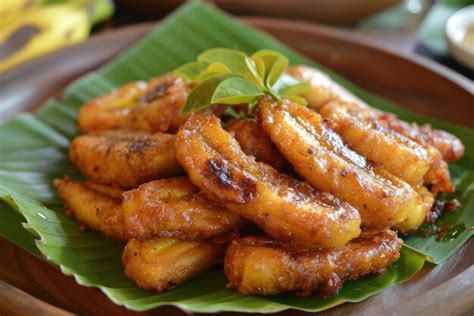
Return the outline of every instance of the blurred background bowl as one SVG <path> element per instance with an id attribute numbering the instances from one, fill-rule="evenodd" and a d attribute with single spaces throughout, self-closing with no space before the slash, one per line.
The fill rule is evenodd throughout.
<path id="1" fill-rule="evenodd" d="M 446 25 L 446 34 L 449 50 L 452 56 L 457 60 L 472 69 L 474 69 L 474 5 L 470 5 L 458 11 L 450 17 Z"/>
<path id="2" fill-rule="evenodd" d="M 234 14 L 255 15 L 274 17 L 282 17 L 296 19 L 302 19 L 332 24 L 349 24 L 388 8 L 402 1 L 400 0 L 211 0 L 214 4 L 223 9 Z M 150 17 L 159 18 L 172 10 L 184 2 L 184 0 L 117 0 L 119 4 L 133 11 Z"/>

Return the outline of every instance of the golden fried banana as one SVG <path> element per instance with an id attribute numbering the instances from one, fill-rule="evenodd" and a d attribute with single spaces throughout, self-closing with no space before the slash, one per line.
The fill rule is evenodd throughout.
<path id="1" fill-rule="evenodd" d="M 135 239 L 131 239 L 127 244 L 122 255 L 122 260 L 125 270 L 125 274 L 142 288 L 161 292 L 172 289 L 183 282 L 189 279 L 205 272 L 211 268 L 222 258 L 224 251 L 224 246 L 202 242 L 192 241 L 185 241 L 174 238 L 158 238 L 145 241 L 139 241 Z"/>
<path id="2" fill-rule="evenodd" d="M 280 171 L 284 171 L 288 169 L 289 165 L 287 161 L 272 142 L 269 137 L 265 134 L 261 127 L 257 122 L 245 119 L 235 119 L 226 124 L 226 130 L 230 132 L 237 141 L 245 154 L 254 156 L 256 160 L 270 165 Z"/>
<path id="3" fill-rule="evenodd" d="M 331 101 L 341 100 L 347 103 L 356 103 L 360 108 L 371 112 L 371 116 L 377 120 L 379 124 L 401 134 L 425 147 L 430 145 L 436 148 L 441 152 L 443 159 L 449 162 L 460 160 L 464 152 L 464 147 L 460 140 L 455 136 L 444 131 L 431 128 L 429 124 L 419 126 L 414 123 L 410 124 L 400 120 L 395 115 L 384 112 L 369 106 L 346 89 L 334 81 L 328 76 L 316 69 L 306 66 L 299 65 L 288 69 L 288 73 L 300 80 L 310 83 L 310 92 L 305 97 L 308 101 L 309 107 L 318 111 L 322 106 Z"/>
<path id="4" fill-rule="evenodd" d="M 179 115 L 179 112 L 189 93 L 190 89 L 181 78 L 173 75 L 165 75 L 160 77 L 154 78 L 147 82 L 141 81 L 126 84 L 107 94 L 94 99 L 82 106 L 79 112 L 78 121 L 79 127 L 82 132 L 100 131 L 114 129 L 134 129 L 152 132 L 159 132 L 176 131 L 181 124 L 186 120 L 186 116 Z"/>
<path id="5" fill-rule="evenodd" d="M 331 120 L 331 126 L 342 138 L 347 145 L 356 152 L 381 165 L 390 172 L 416 188 L 423 184 L 424 177 L 430 168 L 432 163 L 430 155 L 422 146 L 400 134 L 384 128 L 375 121 L 368 121 L 363 118 L 364 113 L 366 110 L 355 104 L 351 103 L 345 103 L 341 101 L 332 101 L 320 108 L 319 112 L 323 117 Z"/>
<path id="6" fill-rule="evenodd" d="M 224 271 L 229 281 L 227 287 L 235 289 L 244 294 L 271 295 L 288 292 L 297 292 L 302 295 L 308 295 L 313 291 L 317 291 L 324 296 L 336 295 L 346 280 L 353 280 L 370 273 L 382 274 L 389 265 L 398 260 L 401 247 L 403 243 L 397 236 L 395 232 L 388 230 L 364 232 L 359 237 L 342 246 L 333 248 L 323 248 L 312 250 L 305 250 L 288 247 L 280 242 L 263 236 L 259 237 L 251 236 L 234 240 L 227 249 L 224 264 Z"/>
<path id="7" fill-rule="evenodd" d="M 262 127 L 283 154 L 290 162 L 298 173 L 303 177 L 315 188 L 330 193 L 339 198 L 347 201 L 358 209 L 362 218 L 362 224 L 367 227 L 376 228 L 388 227 L 400 223 L 406 219 L 409 212 L 422 207 L 422 200 L 412 187 L 407 184 L 380 167 L 373 167 L 361 156 L 347 147 L 336 133 L 328 127 L 323 118 L 317 113 L 303 106 L 292 103 L 282 103 L 267 98 L 260 100 L 258 114 L 262 123 Z"/>
<path id="8" fill-rule="evenodd" d="M 393 114 L 384 113 L 384 114 L 378 116 L 380 124 L 381 124 L 411 139 L 425 147 L 432 146 L 439 150 L 443 159 L 447 162 L 455 162 L 462 158 L 464 151 L 464 146 L 460 140 L 454 135 L 442 130 L 434 129 L 428 124 L 419 125 L 415 123 L 408 123 L 400 120 Z"/>
<path id="9" fill-rule="evenodd" d="M 57 188 L 61 198 L 65 203 L 67 212 L 75 217 L 81 225 L 100 232 L 107 236 L 120 240 L 126 240 L 133 238 L 143 240 L 155 237 L 174 237 L 189 240 L 204 240 L 208 239 L 214 243 L 227 243 L 230 237 L 235 237 L 238 233 L 238 229 L 244 224 L 240 216 L 232 212 L 221 208 L 198 192 L 197 188 L 186 178 L 179 178 L 154 181 L 143 185 L 137 189 L 123 193 L 123 204 L 121 198 L 116 198 L 109 195 L 114 189 L 88 182 L 79 182 L 66 177 L 62 180 L 58 179 L 54 180 L 54 184 Z"/>
<path id="10" fill-rule="evenodd" d="M 329 194 L 316 191 L 306 184 L 279 173 L 269 165 L 255 161 L 254 157 L 245 155 L 234 138 L 220 126 L 220 120 L 214 116 L 193 115 L 180 129 L 176 143 L 177 158 L 188 174 L 192 182 L 210 197 L 227 208 L 251 220 L 272 236 L 281 240 L 305 243 L 314 246 L 333 246 L 342 245 L 360 234 L 360 218 L 358 212 L 347 203 L 340 201 Z"/>
<path id="11" fill-rule="evenodd" d="M 201 240 L 235 232 L 243 225 L 243 219 L 237 214 L 220 207 L 208 199 L 193 185 L 189 179 L 184 177 L 159 180 L 146 183 L 135 189 L 123 194 L 123 210 L 127 235 L 143 240 L 153 236 L 165 237 L 169 236 L 178 237 L 182 239 Z"/>
<path id="12" fill-rule="evenodd" d="M 60 197 L 63 200 L 67 214 L 75 217 L 81 227 L 87 227 L 100 232 L 109 237 L 118 240 L 126 240 L 128 239 L 124 232 L 124 224 L 123 215 L 121 207 L 121 200 L 97 192 L 93 190 L 84 183 L 73 180 L 67 176 L 62 179 L 55 179 L 53 183 L 57 189 Z"/>
<path id="13" fill-rule="evenodd" d="M 108 131 L 78 136 L 72 142 L 69 149 L 69 156 L 72 162 L 85 174 L 92 180 L 99 183 L 126 188 L 135 187 L 148 181 L 182 174 L 183 172 L 175 157 L 174 143 L 176 136 L 169 134 L 148 134 L 143 132 L 118 130 L 116 131 Z"/>

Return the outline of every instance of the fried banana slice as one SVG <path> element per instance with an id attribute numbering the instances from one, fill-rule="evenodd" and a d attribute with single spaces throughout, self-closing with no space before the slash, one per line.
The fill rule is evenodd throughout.
<path id="1" fill-rule="evenodd" d="M 315 246 L 332 246 L 343 245 L 360 234 L 360 218 L 358 212 L 347 203 L 340 201 L 329 194 L 315 191 L 306 183 L 297 181 L 279 173 L 269 165 L 255 161 L 254 157 L 246 155 L 232 136 L 221 127 L 219 119 L 214 116 L 193 115 L 180 129 L 176 143 L 177 158 L 188 174 L 192 182 L 211 198 L 227 208 L 254 222 L 269 234 L 281 240 L 305 243 Z"/>
<path id="2" fill-rule="evenodd" d="M 165 237 L 170 236 L 193 240 L 203 240 L 222 235 L 235 233 L 243 225 L 243 219 L 237 214 L 222 208 L 207 198 L 193 185 L 189 179 L 184 177 L 159 180 L 146 183 L 135 189 L 123 194 L 123 210 L 127 235 L 143 240 L 153 236 Z"/>
<path id="3" fill-rule="evenodd" d="M 226 124 L 226 130 L 230 132 L 237 141 L 245 154 L 254 156 L 256 160 L 270 165 L 280 171 L 284 171 L 288 169 L 289 165 L 287 161 L 272 142 L 269 137 L 265 134 L 260 125 L 254 121 L 243 119 L 235 119 Z"/>
<path id="4" fill-rule="evenodd" d="M 382 127 L 375 121 L 365 120 L 363 117 L 365 110 L 353 103 L 347 103 L 340 101 L 332 101 L 320 108 L 319 112 L 323 117 L 331 120 L 331 126 L 354 151 L 364 156 L 368 159 L 380 164 L 390 172 L 416 188 L 422 185 L 426 174 L 430 168 L 432 163 L 431 157 L 427 151 L 422 146 L 398 133 Z"/>
<path id="5" fill-rule="evenodd" d="M 382 274 L 389 265 L 398 260 L 403 242 L 397 236 L 395 232 L 388 230 L 364 232 L 356 239 L 343 246 L 332 248 L 323 248 L 311 250 L 305 250 L 289 247 L 278 241 L 262 236 L 251 236 L 234 240 L 227 249 L 224 264 L 224 272 L 228 280 L 227 287 L 232 288 L 244 294 L 271 295 L 288 292 L 297 292 L 302 295 L 308 295 L 313 291 L 317 291 L 324 296 L 336 295 L 346 280 L 353 280 L 370 273 Z"/>
<path id="6" fill-rule="evenodd" d="M 303 106 L 292 103 L 281 103 L 265 98 L 259 102 L 258 114 L 263 128 L 282 153 L 290 162 L 298 173 L 303 177 L 315 188 L 330 193 L 339 198 L 347 201 L 358 209 L 362 218 L 362 223 L 365 227 L 376 228 L 384 228 L 403 222 L 411 211 L 422 208 L 422 202 L 420 197 L 411 186 L 392 175 L 384 169 L 379 167 L 370 165 L 365 158 L 348 148 L 334 131 L 328 127 L 323 118 L 317 113 Z"/>
<path id="7" fill-rule="evenodd" d="M 78 136 L 72 142 L 69 148 L 69 156 L 72 162 L 86 175 L 92 180 L 99 183 L 126 188 L 135 187 L 148 181 L 183 174 L 183 171 L 176 159 L 174 147 L 175 135 L 167 134 L 151 134 L 135 131 L 118 130 L 116 131 L 107 131 Z"/>
<path id="8" fill-rule="evenodd" d="M 204 242 L 190 241 L 185 241 L 174 238 L 158 238 L 145 241 L 139 241 L 135 239 L 131 239 L 127 244 L 122 255 L 122 260 L 125 270 L 125 274 L 137 284 L 140 288 L 161 292 L 172 289 L 189 279 L 205 272 L 213 267 L 222 258 L 225 248 L 221 245 L 217 245 Z"/>
<path id="9" fill-rule="evenodd" d="M 147 82 L 141 81 L 126 84 L 107 94 L 94 99 L 82 106 L 79 112 L 78 123 L 80 130 L 84 133 L 95 131 L 100 131 L 114 129 L 134 129 L 152 132 L 159 132 L 176 131 L 181 124 L 185 121 L 187 117 L 178 114 L 189 93 L 190 89 L 180 77 L 172 75 L 165 75 L 160 77 L 154 78 Z"/>
<path id="10" fill-rule="evenodd" d="M 64 202 L 67 214 L 75 217 L 82 228 L 87 227 L 100 232 L 110 238 L 123 241 L 128 239 L 124 232 L 124 222 L 120 199 L 114 198 L 97 192 L 90 188 L 87 184 L 73 180 L 67 176 L 62 179 L 56 179 L 52 182 L 57 189 L 60 197 Z"/>
<path id="11" fill-rule="evenodd" d="M 330 79 L 331 78 L 318 70 L 307 66 L 296 66 L 288 69 L 288 73 L 300 80 L 310 83 L 310 92 L 305 97 L 308 101 L 309 107 L 318 111 L 324 105 L 331 101 L 340 100 L 347 103 L 355 103 L 362 109 L 370 111 L 373 118 L 377 120 L 379 124 L 399 133 L 425 147 L 432 146 L 440 151 L 442 158 L 448 162 L 458 161 L 464 153 L 464 147 L 462 143 L 456 136 L 444 131 L 431 128 L 430 124 L 425 124 L 420 126 L 415 123 L 410 124 L 400 120 L 393 114 L 384 112 L 369 106 L 346 89 Z"/>
<path id="12" fill-rule="evenodd" d="M 88 182 L 80 182 L 67 178 L 54 180 L 54 184 L 57 188 L 60 196 L 64 202 L 68 213 L 76 218 L 80 225 L 100 232 L 109 237 L 119 240 L 126 240 L 133 238 L 143 240 L 155 237 L 174 237 L 189 240 L 209 240 L 215 243 L 226 243 L 229 239 L 238 235 L 238 230 L 243 224 L 242 218 L 233 212 L 221 208 L 198 192 L 188 179 L 184 178 L 170 179 L 154 181 L 143 185 L 137 189 L 123 193 L 123 203 L 121 198 L 112 197 L 108 194 L 117 190 Z"/>

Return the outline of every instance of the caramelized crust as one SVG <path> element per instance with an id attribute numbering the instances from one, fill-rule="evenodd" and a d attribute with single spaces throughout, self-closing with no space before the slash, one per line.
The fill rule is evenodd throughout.
<path id="1" fill-rule="evenodd" d="M 259 115 L 264 130 L 299 174 L 303 177 L 315 188 L 330 193 L 339 198 L 347 201 L 358 209 L 361 215 L 363 226 L 377 228 L 389 227 L 405 220 L 410 211 L 422 208 L 422 200 L 412 187 L 391 174 L 379 166 L 372 166 L 364 158 L 345 146 L 340 137 L 330 128 L 319 114 L 303 106 L 291 103 L 285 104 L 269 99 L 262 99 L 259 103 Z"/>
<path id="2" fill-rule="evenodd" d="M 289 247 L 278 241 L 262 236 L 251 236 L 234 240 L 227 249 L 224 264 L 224 272 L 229 282 L 227 287 L 235 289 L 244 294 L 271 295 L 288 292 L 297 292 L 302 295 L 308 295 L 313 291 L 317 291 L 324 296 L 336 295 L 346 280 L 353 280 L 370 273 L 382 274 L 389 265 L 398 260 L 401 247 L 403 243 L 397 236 L 395 232 L 388 230 L 363 232 L 360 237 L 351 241 L 346 245 L 334 248 L 325 248 L 310 250 L 305 250 Z"/>
<path id="3" fill-rule="evenodd" d="M 174 144 L 176 136 L 169 134 L 155 134 L 151 135 L 143 132 L 134 131 L 116 130 L 78 136 L 72 142 L 69 149 L 69 155 L 72 162 L 86 175 L 92 180 L 99 183 L 126 188 L 135 187 L 148 181 L 182 174 L 183 172 L 175 157 Z"/>
<path id="4" fill-rule="evenodd" d="M 227 124 L 226 128 L 238 142 L 243 152 L 248 155 L 254 156 L 256 160 L 270 165 L 280 171 L 284 171 L 288 169 L 289 165 L 287 161 L 284 157 L 278 150 L 261 128 L 260 124 L 254 121 L 243 119 L 234 119 Z"/>
<path id="5" fill-rule="evenodd" d="M 92 190 L 88 185 L 82 182 L 75 181 L 66 176 L 62 179 L 55 179 L 53 183 L 56 188 L 61 199 L 63 200 L 67 214 L 75 217 L 82 229 L 86 227 L 100 232 L 110 238 L 123 241 L 128 239 L 124 232 L 124 222 L 120 199 L 114 198 Z"/>
<path id="6" fill-rule="evenodd" d="M 245 155 L 235 139 L 221 127 L 219 119 L 213 116 L 193 115 L 180 129 L 176 144 L 177 157 L 193 183 L 210 197 L 227 208 L 251 220 L 272 236 L 282 240 L 299 242 L 314 246 L 335 246 L 342 245 L 360 234 L 360 218 L 358 212 L 348 204 L 340 201 L 329 194 L 315 191 L 306 183 L 297 181 L 279 173 L 269 165 L 255 161 L 254 157 Z"/>
<path id="7" fill-rule="evenodd" d="M 415 187 L 418 187 L 423 184 L 423 178 L 430 168 L 432 161 L 430 155 L 422 146 L 398 133 L 392 131 L 383 127 L 375 121 L 371 120 L 365 120 L 363 117 L 365 109 L 361 109 L 358 105 L 339 101 L 332 101 L 323 106 L 319 112 L 323 117 L 331 120 L 331 126 L 351 148 L 368 159 L 380 164 L 391 173 Z"/>
<path id="8" fill-rule="evenodd" d="M 221 235 L 236 233 L 243 223 L 242 218 L 237 214 L 220 207 L 208 199 L 186 178 L 173 178 L 148 182 L 135 189 L 123 194 L 123 210 L 127 235 L 143 240 L 155 235 L 163 237 L 169 236 L 180 237 L 181 239 L 202 240 Z"/>
<path id="9" fill-rule="evenodd" d="M 224 250 L 223 246 L 203 242 L 191 241 L 184 241 L 174 238 L 158 238 L 145 241 L 139 241 L 135 239 L 131 239 L 127 244 L 122 255 L 122 260 L 125 270 L 125 274 L 136 283 L 139 287 L 160 292 L 166 291 L 174 288 L 181 283 L 206 271 L 213 267 L 223 256 Z"/>

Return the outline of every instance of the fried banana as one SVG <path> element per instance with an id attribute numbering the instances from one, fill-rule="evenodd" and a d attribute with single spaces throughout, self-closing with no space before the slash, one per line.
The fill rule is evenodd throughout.
<path id="1" fill-rule="evenodd" d="M 317 111 L 324 105 L 331 101 L 340 100 L 346 103 L 355 103 L 362 109 L 370 111 L 373 117 L 377 119 L 379 124 L 399 133 L 423 146 L 432 146 L 440 151 L 444 160 L 448 162 L 458 161 L 464 153 L 464 147 L 461 141 L 455 136 L 447 132 L 441 130 L 433 129 L 428 123 L 420 126 L 415 123 L 410 124 L 400 120 L 393 114 L 384 112 L 369 106 L 346 89 L 332 80 L 330 77 L 318 70 L 307 66 L 300 65 L 289 68 L 288 73 L 298 79 L 310 83 L 310 92 L 304 96 L 308 101 L 308 106 Z"/>
<path id="2" fill-rule="evenodd" d="M 189 179 L 184 177 L 159 180 L 146 183 L 135 189 L 123 194 L 123 209 L 125 221 L 125 228 L 128 235 L 142 240 L 154 236 L 166 237 L 170 236 L 193 240 L 202 240 L 224 235 L 232 235 L 243 225 L 243 219 L 237 214 L 220 207 L 206 197 L 193 185 Z"/>
<path id="3" fill-rule="evenodd" d="M 131 239 L 127 244 L 122 255 L 122 260 L 125 270 L 125 274 L 142 288 L 161 292 L 172 289 L 187 280 L 211 269 L 218 261 L 222 259 L 225 248 L 221 245 L 217 245 L 204 242 L 192 241 L 185 241 L 174 238 L 158 238 L 145 241 L 139 241 L 135 239 Z"/>
<path id="4" fill-rule="evenodd" d="M 308 295 L 313 291 L 317 291 L 324 296 L 336 295 L 346 280 L 353 280 L 370 273 L 382 274 L 389 265 L 398 260 L 403 242 L 397 236 L 395 232 L 388 230 L 364 232 L 359 237 L 340 247 L 309 250 L 295 249 L 275 240 L 263 236 L 259 237 L 250 236 L 234 240 L 227 249 L 224 264 L 224 272 L 229 282 L 227 287 L 232 288 L 244 294 L 271 295 L 288 292 L 297 292 L 302 295 Z"/>
<path id="5" fill-rule="evenodd" d="M 114 239 L 125 240 L 132 238 L 143 240 L 156 237 L 174 237 L 189 240 L 209 240 L 215 243 L 226 243 L 232 237 L 237 236 L 238 230 L 243 224 L 242 218 L 233 212 L 221 208 L 198 192 L 197 188 L 186 178 L 180 178 L 160 180 L 147 183 L 134 190 L 123 193 L 123 199 L 107 195 L 113 189 L 88 182 L 79 182 L 66 177 L 62 179 L 56 179 L 54 182 L 69 214 L 75 217 L 82 227 L 88 227 Z"/>
<path id="6" fill-rule="evenodd" d="M 102 193 L 97 192 L 92 189 L 86 184 L 82 182 L 75 181 L 66 176 L 62 179 L 55 179 L 53 183 L 56 188 L 61 199 L 63 200 L 67 214 L 75 217 L 82 229 L 86 227 L 100 232 L 110 238 L 123 241 L 128 239 L 124 231 L 124 221 L 121 206 L 121 199 L 108 196 Z"/>
<path id="7" fill-rule="evenodd" d="M 214 116 L 193 115 L 179 130 L 176 145 L 177 158 L 188 174 L 192 182 L 212 199 L 229 209 L 252 221 L 272 236 L 281 240 L 305 243 L 314 246 L 334 246 L 343 245 L 360 234 L 360 218 L 357 210 L 347 203 L 340 201 L 329 194 L 316 191 L 307 184 L 279 173 L 269 165 L 255 161 L 254 157 L 246 155 L 232 136 L 221 127 L 219 119 Z"/>
<path id="8" fill-rule="evenodd" d="M 329 102 L 318 110 L 320 114 L 331 121 L 331 126 L 341 137 L 348 146 L 356 152 L 381 165 L 390 172 L 416 188 L 422 185 L 426 174 L 430 168 L 432 163 L 431 157 L 427 151 L 422 146 L 400 134 L 384 128 L 377 123 L 377 121 L 365 120 L 363 116 L 366 110 L 353 103 L 346 103 L 338 100 Z"/>
<path id="9" fill-rule="evenodd" d="M 271 141 L 269 137 L 265 134 L 261 127 L 257 122 L 245 119 L 235 119 L 226 124 L 226 130 L 230 132 L 237 141 L 245 154 L 254 156 L 256 160 L 270 165 L 279 171 L 286 171 L 289 167 L 288 162 Z"/>
<path id="10" fill-rule="evenodd" d="M 79 112 L 78 123 L 80 130 L 84 133 L 95 131 L 100 131 L 114 129 L 131 129 L 142 130 L 150 132 L 159 132 L 176 131 L 181 124 L 186 120 L 186 116 L 179 115 L 179 112 L 189 93 L 190 89 L 181 78 L 173 75 L 165 75 L 160 77 L 154 78 L 147 82 L 141 81 L 126 84 L 107 94 L 94 99 L 82 106 Z"/>
<path id="11" fill-rule="evenodd" d="M 148 134 L 144 132 L 120 130 L 107 131 L 78 136 L 72 142 L 69 148 L 69 156 L 72 162 L 86 175 L 95 182 L 123 188 L 131 188 L 152 180 L 183 174 L 183 171 L 176 159 L 174 147 L 175 135 L 167 134 Z"/>
<path id="12" fill-rule="evenodd" d="M 315 188 L 330 193 L 339 198 L 347 201 L 358 209 L 361 215 L 363 226 L 373 228 L 384 228 L 403 222 L 411 211 L 418 211 L 422 206 L 422 199 L 411 186 L 391 174 L 379 166 L 371 166 L 366 159 L 350 149 L 345 145 L 339 135 L 332 130 L 318 113 L 298 104 L 278 102 L 265 97 L 258 104 L 258 114 L 264 130 L 278 147 L 280 151 L 290 162 L 298 173 L 303 177 Z"/>

